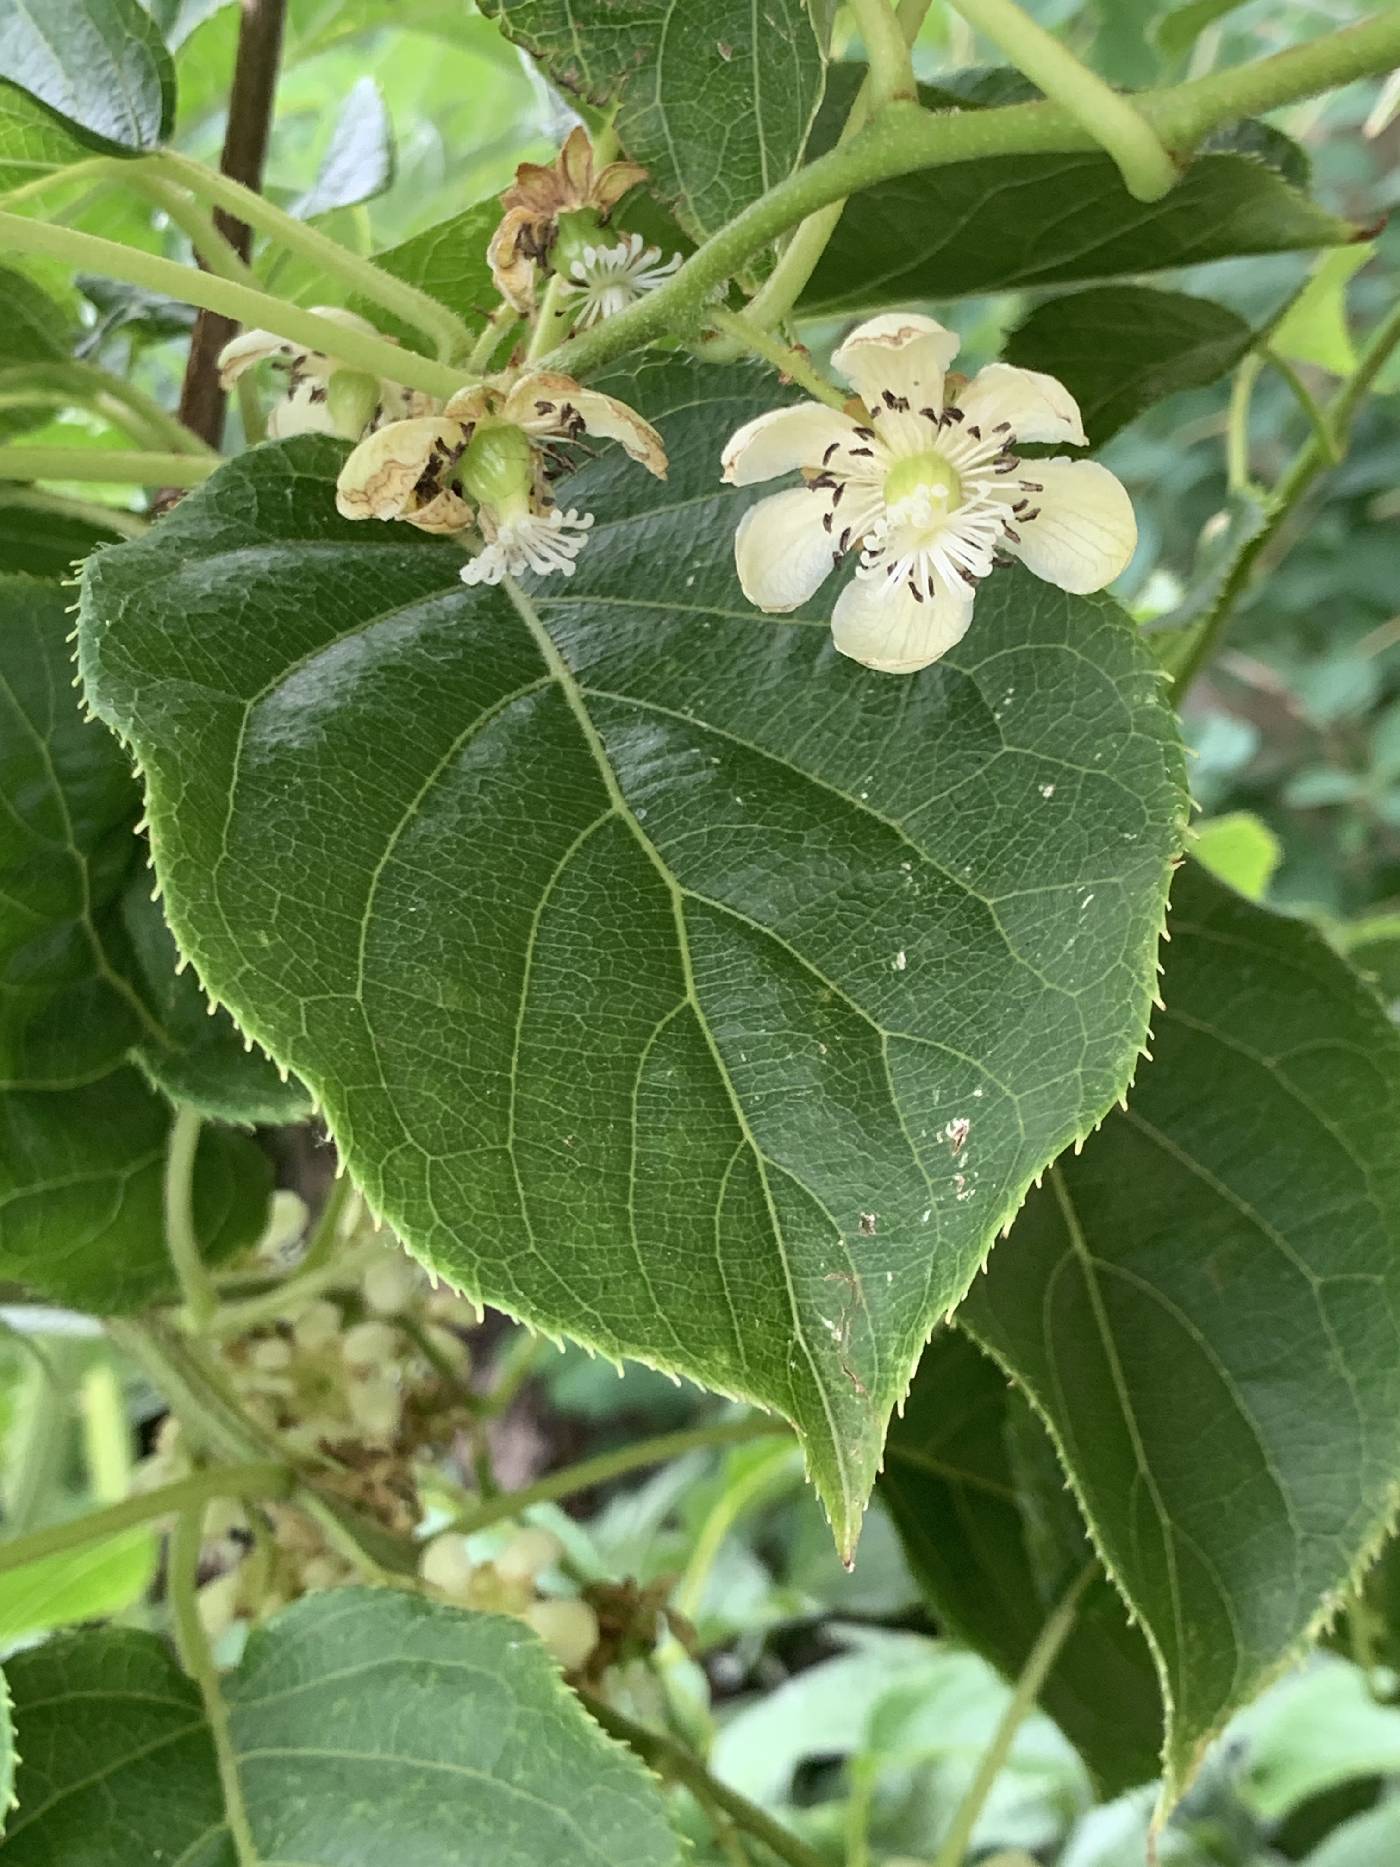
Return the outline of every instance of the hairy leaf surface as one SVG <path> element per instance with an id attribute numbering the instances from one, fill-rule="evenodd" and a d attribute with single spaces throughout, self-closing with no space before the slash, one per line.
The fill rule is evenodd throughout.
<path id="1" fill-rule="evenodd" d="M 231 1747 L 257 1859 L 309 1867 L 356 1867 L 391 1860 L 406 1867 L 533 1867 L 564 1860 L 586 1867 L 679 1867 L 680 1849 L 657 1786 L 634 1756 L 601 1733 L 562 1682 L 538 1640 L 516 1620 L 461 1611 L 388 1591 L 355 1588 L 306 1597 L 252 1636 L 239 1669 L 224 1679 Z M 234 1859 L 211 1739 L 198 1692 L 158 1639 L 144 1632 L 110 1629 L 65 1636 L 15 1658 L 11 1666 L 20 1754 L 18 1802 L 6 1847 L 16 1867 L 132 1867 L 136 1861 L 181 1861 L 185 1867 L 231 1867 Z"/>
<path id="2" fill-rule="evenodd" d="M 1297 1648 L 1379 1543 L 1400 1484 L 1400 1038 L 1369 991 L 1313 930 L 1250 905 L 1191 864 L 1174 887 L 1163 1010 L 1154 1021 L 1154 1063 L 1140 1072 L 1128 1104 L 1034 1195 L 959 1315 L 1024 1386 L 1051 1428 L 1104 1556 L 1155 1649 L 1168 1702 L 1166 1794 L 1178 1794 L 1211 1735 Z"/>
<path id="3" fill-rule="evenodd" d="M 536 1324 L 754 1398 L 797 1423 L 844 1547 L 853 1540 L 888 1418 L 933 1321 L 957 1299 L 1033 1174 L 1108 1107 L 1126 1082 L 1144 1027 L 1167 862 L 1179 836 L 1179 749 L 1149 661 L 1114 603 L 1072 598 L 1008 571 L 983 588 L 973 630 L 947 661 L 909 682 L 862 671 L 830 648 L 825 608 L 776 623 L 745 605 L 732 570 L 732 527 L 750 498 L 717 484 L 723 440 L 769 396 L 762 375 L 666 361 L 610 383 L 663 427 L 673 468 L 662 489 L 613 452 L 574 479 L 562 496 L 598 513 L 577 577 L 522 592 L 462 588 L 459 550 L 392 527 L 346 525 L 332 507 L 336 446 L 311 440 L 233 462 L 138 544 L 103 553 L 89 570 L 83 658 L 90 693 L 145 766 L 155 857 L 176 937 L 241 1023 L 317 1092 L 357 1181 L 415 1251 L 457 1284 Z"/>
<path id="4" fill-rule="evenodd" d="M 537 58 L 554 83 L 600 107 L 619 101 L 616 127 L 624 152 L 649 169 L 651 186 L 696 239 L 713 232 L 796 167 L 823 92 L 824 62 L 810 8 L 801 0 L 768 0 L 760 10 L 749 0 L 710 0 L 698 7 L 681 0 L 488 0 L 485 9 L 511 38 Z"/>

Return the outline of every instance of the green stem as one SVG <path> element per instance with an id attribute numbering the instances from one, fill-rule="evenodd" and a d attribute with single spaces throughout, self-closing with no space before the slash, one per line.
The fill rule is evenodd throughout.
<path id="1" fill-rule="evenodd" d="M 918 95 L 909 45 L 888 0 L 848 0 L 849 9 L 860 36 L 869 69 L 869 108 L 877 111 L 893 99 L 913 99 Z"/>
<path id="2" fill-rule="evenodd" d="M 1341 449 L 1323 410 L 1290 360 L 1267 345 L 1262 352 L 1262 357 L 1282 375 L 1307 418 L 1314 433 L 1330 465 L 1338 465 L 1342 457 Z"/>
<path id="3" fill-rule="evenodd" d="M 767 280 L 746 307 L 746 315 L 753 325 L 772 327 L 788 315 L 808 283 L 841 218 L 846 202 L 842 197 L 801 221 L 783 250 Z M 835 145 L 837 151 L 848 144 L 869 119 L 872 89 L 869 75 L 857 91 Z M 898 15 L 900 30 L 907 46 L 913 46 L 932 0 L 901 0 Z"/>
<path id="4" fill-rule="evenodd" d="M 167 1247 L 192 1327 L 202 1333 L 208 1329 L 218 1309 L 220 1300 L 202 1255 L 194 1223 L 193 1190 L 197 1151 L 203 1126 L 202 1114 L 184 1105 L 176 1110 L 169 1137 L 164 1178 L 163 1207 Z"/>
<path id="5" fill-rule="evenodd" d="M 455 357 L 469 348 L 472 335 L 461 319 L 431 296 L 384 271 L 370 260 L 352 253 L 315 227 L 288 214 L 256 192 L 186 156 L 168 150 L 147 160 L 200 198 L 224 209 L 231 217 L 258 230 L 287 249 L 297 253 L 431 338 L 441 359 Z"/>
<path id="6" fill-rule="evenodd" d="M 282 1318 L 324 1291 L 350 1284 L 382 1254 L 385 1248 L 379 1241 L 370 1240 L 357 1250 L 327 1260 L 308 1273 L 299 1268 L 293 1275 L 279 1280 L 270 1287 L 236 1302 L 225 1302 L 211 1325 L 213 1333 L 222 1337 L 241 1335 L 259 1326 Z"/>
<path id="7" fill-rule="evenodd" d="M 738 348 L 746 350 L 768 362 L 773 368 L 803 388 L 816 399 L 836 409 L 844 409 L 848 397 L 818 373 L 804 353 L 785 344 L 741 314 L 717 307 L 710 313 L 710 320 L 716 329 L 726 334 Z"/>
<path id="8" fill-rule="evenodd" d="M 123 537 L 132 538 L 143 536 L 149 529 L 150 521 L 139 514 L 93 502 L 79 500 L 31 487 L 15 488 L 3 494 L 3 503 L 6 508 L 16 508 L 59 517 L 112 531 Z"/>
<path id="9" fill-rule="evenodd" d="M 1249 420 L 1254 386 L 1263 366 L 1259 353 L 1251 351 L 1243 357 L 1235 371 L 1231 386 L 1227 419 L 1226 442 L 1227 490 L 1236 497 L 1258 498 L 1260 494 L 1249 474 Z"/>
<path id="10" fill-rule="evenodd" d="M 1061 103 L 1050 101 L 976 110 L 930 112 L 898 100 L 849 140 L 786 177 L 705 242 L 673 277 L 619 314 L 574 337 L 548 358 L 548 366 L 580 377 L 660 334 L 695 328 L 711 295 L 767 245 L 802 219 L 861 189 L 904 173 L 994 155 L 1096 150 L 1100 144 Z M 1389 68 L 1400 58 L 1400 8 L 1233 71 L 1136 96 L 1135 106 L 1167 148 L 1187 152 L 1212 129 L 1248 111 L 1266 110 Z"/>
<path id="11" fill-rule="evenodd" d="M 215 223 L 213 216 L 182 190 L 139 166 L 129 177 L 131 185 L 153 202 L 185 233 L 195 254 L 207 269 L 218 276 L 251 287 L 256 287 L 256 275 Z"/>
<path id="12" fill-rule="evenodd" d="M 496 350 L 507 330 L 519 321 L 519 313 L 507 301 L 503 301 L 490 317 L 477 337 L 465 361 L 464 374 L 469 377 L 481 374 L 487 369 Z"/>
<path id="13" fill-rule="evenodd" d="M 1164 196 L 1179 180 L 1179 170 L 1150 123 L 1132 102 L 1101 79 L 1011 0 L 950 0 L 968 23 L 990 40 L 1049 98 L 1063 105 L 1072 117 L 1115 160 L 1127 189 L 1137 199 L 1151 202 Z"/>
<path id="14" fill-rule="evenodd" d="M 525 359 L 526 363 L 533 363 L 548 350 L 553 342 L 567 333 L 570 317 L 567 302 L 563 296 L 564 280 L 556 273 L 552 273 L 549 277 L 536 312 L 535 323 L 528 342 Z"/>
<path id="15" fill-rule="evenodd" d="M 258 1867 L 261 1860 L 250 1825 L 217 1666 L 198 1609 L 198 1569 L 204 1513 L 203 1503 L 188 1508 L 179 1518 L 171 1541 L 168 1572 L 168 1591 L 177 1648 L 184 1667 L 198 1686 L 213 1744 L 224 1809 L 225 1822 L 238 1867 Z"/>
<path id="16" fill-rule="evenodd" d="M 1173 701 L 1179 706 L 1199 672 L 1219 650 L 1238 601 L 1250 583 L 1261 555 L 1270 547 L 1314 481 L 1336 460 L 1333 447 L 1344 450 L 1350 421 L 1400 340 L 1400 308 L 1397 304 L 1377 327 L 1361 352 L 1357 369 L 1323 412 L 1327 444 L 1317 432 L 1296 456 L 1272 493 L 1267 521 L 1244 543 L 1229 570 L 1214 603 L 1177 674 L 1173 688 Z"/>
<path id="17" fill-rule="evenodd" d="M 222 462 L 213 454 L 165 453 L 116 449 L 83 449 L 73 446 L 49 447 L 0 446 L 0 481 L 58 480 L 67 482 L 189 487 L 201 484 Z"/>
<path id="18" fill-rule="evenodd" d="M 704 1522 L 673 1598 L 678 1610 L 688 1621 L 696 1618 L 710 1573 L 726 1537 L 743 1513 L 786 1477 L 800 1478 L 800 1467 L 795 1460 L 796 1446 L 784 1445 L 769 1453 L 723 1492 Z"/>
<path id="19" fill-rule="evenodd" d="M 358 1222 L 360 1203 L 357 1190 L 342 1166 L 339 1176 L 332 1182 L 320 1212 L 309 1234 L 305 1250 L 284 1288 L 295 1288 L 303 1277 L 316 1274 L 335 1260 L 341 1247 Z"/>
<path id="20" fill-rule="evenodd" d="M 251 1420 L 216 1369 L 207 1348 L 196 1350 L 168 1327 L 153 1319 L 139 1322 L 110 1318 L 106 1325 L 110 1338 L 142 1368 L 199 1448 L 223 1460 L 280 1462 L 283 1449 L 275 1435 Z M 375 1580 L 385 1574 L 417 1574 L 417 1548 L 409 1538 L 397 1536 L 341 1498 L 312 1471 L 298 1468 L 295 1475 L 297 1501 L 316 1521 L 332 1547 Z"/>
<path id="21" fill-rule="evenodd" d="M 467 1535 L 517 1515 L 535 1504 L 555 1500 L 593 1487 L 641 1467 L 663 1463 L 698 1449 L 731 1445 L 771 1435 L 788 1434 L 789 1428 L 759 1416 L 666 1433 L 607 1452 L 552 1473 L 520 1490 L 481 1502 L 444 1528 Z"/>
<path id="22" fill-rule="evenodd" d="M 462 385 L 461 371 L 420 356 L 380 336 L 356 331 L 258 290 L 95 235 L 0 212 L 0 246 L 15 252 L 40 254 L 208 309 L 250 326 L 264 328 L 308 348 L 331 355 L 348 366 L 445 398 Z"/>
<path id="23" fill-rule="evenodd" d="M 123 159 L 98 156 L 69 165 L 59 167 L 0 194 L 0 200 L 6 207 L 29 200 L 52 189 L 79 182 L 86 187 L 94 182 L 119 179 L 127 164 Z"/>
<path id="24" fill-rule="evenodd" d="M 98 1502 L 109 1503 L 127 1496 L 133 1471 L 132 1444 L 121 1383 L 111 1360 L 105 1357 L 94 1362 L 84 1374 L 78 1391 L 85 1465 L 91 1494 Z"/>
<path id="25" fill-rule="evenodd" d="M 173 415 L 134 385 L 96 366 L 75 359 L 52 362 L 0 367 L 0 395 L 20 401 L 37 393 L 67 399 L 69 405 L 86 399 L 116 425 L 129 427 L 138 446 L 192 453 L 217 461 L 219 455 L 190 433 Z"/>
<path id="26" fill-rule="evenodd" d="M 1097 1569 L 1091 1562 L 1081 1571 L 1043 1627 L 1029 1655 L 991 1741 L 983 1755 L 934 1862 L 934 1867 L 962 1867 L 976 1824 L 1024 1720 L 1033 1709 L 1046 1678 L 1074 1626 L 1081 1597 Z"/>
<path id="27" fill-rule="evenodd" d="M 84 1516 L 0 1543 L 0 1574 L 45 1558 L 114 1537 L 125 1531 L 215 1497 L 247 1500 L 285 1498 L 292 1490 L 294 1476 L 286 1465 L 270 1461 L 249 1461 L 208 1467 L 183 1479 L 146 1492 L 139 1492 Z"/>
<path id="28" fill-rule="evenodd" d="M 646 1728 L 588 1692 L 579 1692 L 583 1705 L 603 1730 L 626 1744 L 655 1772 L 687 1787 L 702 1803 L 723 1810 L 743 1832 L 750 1834 L 788 1867 L 826 1867 L 826 1861 L 765 1812 L 713 1776 L 690 1750 L 669 1736 Z"/>
<path id="29" fill-rule="evenodd" d="M 48 1344 L 46 1353 L 28 1363 L 16 1397 L 15 1415 L 6 1449 L 6 1481 L 4 1487 L 4 1515 L 7 1529 L 17 1536 L 43 1514 L 52 1494 L 60 1488 L 70 1425 L 69 1395 L 82 1347 L 68 1338 L 55 1338 Z"/>

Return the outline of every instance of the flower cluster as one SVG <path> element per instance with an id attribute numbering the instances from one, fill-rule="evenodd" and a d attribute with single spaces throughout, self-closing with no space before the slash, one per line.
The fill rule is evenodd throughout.
<path id="1" fill-rule="evenodd" d="M 431 396 L 344 365 L 328 354 L 287 341 L 268 331 L 255 329 L 243 332 L 225 345 L 218 359 L 220 385 L 227 390 L 252 368 L 266 362 L 285 374 L 285 391 L 268 416 L 268 437 L 281 440 L 300 433 L 323 433 L 354 441 L 386 422 L 423 414 L 433 406 Z M 377 335 L 372 326 L 355 314 L 336 307 L 314 307 L 316 315 L 359 334 Z"/>
<path id="2" fill-rule="evenodd" d="M 800 469 L 802 484 L 768 496 L 744 514 L 735 537 L 736 566 L 745 595 L 765 612 L 784 613 L 803 605 L 847 555 L 856 557 L 855 574 L 835 601 L 832 637 L 839 651 L 874 669 L 908 673 L 931 664 L 961 639 L 971 622 L 975 590 L 997 563 L 1015 557 L 1036 575 L 1077 594 L 1100 590 L 1126 566 L 1136 544 L 1136 526 L 1129 495 L 1107 468 L 1087 459 L 1021 457 L 1023 444 L 1085 444 L 1078 406 L 1054 377 L 997 362 L 963 383 L 946 374 L 959 340 L 933 319 L 915 314 L 885 314 L 858 326 L 837 350 L 832 361 L 860 398 L 845 411 L 809 401 L 763 414 L 736 431 L 723 455 L 722 478 L 740 488 Z"/>
<path id="3" fill-rule="evenodd" d="M 630 457 L 664 479 L 667 459 L 658 433 L 624 403 L 555 373 L 533 372 L 521 376 L 508 391 L 478 384 L 460 391 L 439 414 L 389 424 L 369 436 L 349 457 L 338 480 L 337 505 L 345 518 L 402 519 L 428 532 L 455 534 L 477 525 L 485 542 L 462 569 L 464 582 L 489 584 L 526 573 L 571 575 L 593 521 L 592 515 L 554 504 L 551 482 L 571 464 L 566 448 L 585 434 L 618 442 Z"/>

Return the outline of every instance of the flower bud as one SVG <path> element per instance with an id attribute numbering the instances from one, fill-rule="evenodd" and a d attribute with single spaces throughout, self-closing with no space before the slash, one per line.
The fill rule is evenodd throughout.
<path id="1" fill-rule="evenodd" d="M 504 1576 L 533 1582 L 537 1573 L 556 1564 L 564 1550 L 558 1538 L 546 1530 L 531 1526 L 520 1531 L 494 1558 L 495 1567 Z"/>
<path id="2" fill-rule="evenodd" d="M 537 1600 L 527 1609 L 522 1618 L 542 1640 L 565 1671 L 577 1671 L 584 1665 L 596 1646 L 600 1631 L 596 1613 L 586 1601 L 577 1598 Z"/>
<path id="3" fill-rule="evenodd" d="M 419 1278 L 414 1265 L 403 1252 L 386 1252 L 383 1258 L 376 1261 L 365 1273 L 361 1284 L 368 1308 L 382 1314 L 391 1314 L 403 1309 L 419 1289 Z"/>
<path id="4" fill-rule="evenodd" d="M 393 1363 L 400 1344 L 398 1332 L 385 1322 L 371 1320 L 356 1325 L 346 1332 L 342 1344 L 342 1353 L 347 1366 L 356 1371 L 365 1371 Z"/>
<path id="5" fill-rule="evenodd" d="M 421 1552 L 418 1567 L 421 1578 L 429 1585 L 456 1599 L 464 1600 L 476 1569 L 468 1552 L 467 1539 L 457 1533 L 447 1532 L 432 1539 Z"/>

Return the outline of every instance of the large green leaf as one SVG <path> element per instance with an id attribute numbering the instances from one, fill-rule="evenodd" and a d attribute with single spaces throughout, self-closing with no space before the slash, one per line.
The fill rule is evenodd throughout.
<path id="1" fill-rule="evenodd" d="M 0 1093 L 0 1273 L 53 1300 L 93 1313 L 120 1313 L 172 1295 L 174 1285 L 164 1241 L 162 1190 L 170 1117 L 170 1104 L 129 1065 L 82 1086 L 62 1091 Z M 200 1138 L 194 1189 L 195 1228 L 206 1256 L 216 1261 L 255 1241 L 265 1221 L 271 1178 L 269 1161 L 250 1139 L 228 1129 L 206 1128 Z"/>
<path id="2" fill-rule="evenodd" d="M 1062 295 L 1038 305 L 1008 339 L 1003 352 L 1007 361 L 1054 375 L 1071 390 L 1079 404 L 1090 445 L 1098 447 L 1147 408 L 1175 392 L 1206 386 L 1234 367 L 1255 340 L 1251 327 L 1236 313 L 1212 301 L 1136 285 L 1114 285 Z"/>
<path id="3" fill-rule="evenodd" d="M 746 607 L 732 570 L 732 527 L 750 498 L 717 483 L 723 440 L 772 396 L 764 375 L 667 359 L 611 382 L 660 423 L 672 474 L 662 490 L 613 450 L 564 492 L 599 517 L 576 577 L 520 592 L 463 589 L 459 550 L 397 528 L 345 524 L 332 506 L 338 447 L 312 440 L 232 462 L 143 541 L 100 554 L 88 573 L 82 655 L 90 697 L 140 756 L 170 923 L 208 986 L 275 1057 L 314 1088 L 358 1183 L 414 1251 L 455 1283 L 534 1323 L 749 1396 L 795 1420 L 844 1547 L 853 1541 L 890 1412 L 934 1320 L 957 1300 L 1035 1172 L 1101 1115 L 1127 1082 L 1144 1029 L 1164 882 L 1182 805 L 1176 731 L 1135 633 L 1109 599 L 1074 599 L 1009 571 L 983 589 L 973 630 L 948 660 L 911 682 L 870 674 L 834 654 L 821 607 L 777 624 Z"/>
<path id="4" fill-rule="evenodd" d="M 80 129 L 125 149 L 153 148 L 169 131 L 174 109 L 174 73 L 171 59 L 152 16 L 135 0 L 0 0 L 0 76 L 40 100 Z"/>
<path id="5" fill-rule="evenodd" d="M 680 1849 L 657 1786 L 634 1756 L 603 1735 L 562 1682 L 542 1646 L 518 1621 L 465 1612 L 389 1591 L 356 1588 L 307 1597 L 251 1637 L 239 1671 L 225 1679 L 229 1742 L 257 1859 L 302 1867 L 382 1867 L 537 1867 L 566 1860 L 580 1867 L 679 1867 Z M 6 1845 L 15 1867 L 134 1867 L 138 1861 L 179 1861 L 186 1867 L 230 1867 L 233 1858 L 212 1742 L 198 1692 L 155 1637 L 142 1632 L 111 1630 L 61 1637 L 10 1662 L 20 1754 L 17 1810 Z"/>
<path id="6" fill-rule="evenodd" d="M 1051 1428 L 1103 1555 L 1154 1647 L 1168 1704 L 1166 1795 L 1178 1794 L 1211 1735 L 1306 1640 L 1380 1542 L 1400 1481 L 1400 1156 L 1400 1038 L 1366 988 L 1313 930 L 1250 905 L 1189 864 L 1174 889 L 1164 1011 L 1155 1019 L 1155 1062 L 1140 1073 L 1129 1102 L 1029 1203 L 960 1315 L 1026 1389 Z"/>
<path id="7" fill-rule="evenodd" d="M 143 846 L 132 833 L 140 798 L 128 758 L 107 730 L 83 717 L 73 685 L 69 594 L 57 585 L 19 577 L 0 577 L 0 793 L 7 805 L 0 817 L 0 1088 L 61 1091 L 94 1082 L 133 1054 L 171 1096 L 233 1121 L 292 1120 L 308 1106 L 299 1085 L 285 1085 L 265 1057 L 249 1055 L 226 1012 L 213 1019 L 193 977 L 176 975 L 178 956 L 151 893 Z"/>
<path id="8" fill-rule="evenodd" d="M 652 187 L 696 239 L 716 230 L 797 166 L 823 92 L 824 62 L 810 7 L 802 0 L 766 0 L 761 11 L 748 0 L 709 0 L 701 7 L 678 0 L 488 0 L 485 9 L 509 36 L 537 58 L 553 82 L 597 106 L 619 101 L 616 128 L 625 153 L 648 168 Z"/>
<path id="9" fill-rule="evenodd" d="M 935 1335 L 922 1359 L 902 1415 L 891 1428 L 879 1490 L 938 1619 L 1013 1679 L 1019 1675 L 1047 1621 L 1089 1564 L 1099 1573 L 1080 1596 L 1074 1625 L 1044 1686 L 1040 1701 L 1073 1740 L 1105 1789 L 1113 1792 L 1156 1776 L 1162 1729 L 1160 1696 L 1148 1649 L 1097 1562 L 1044 1430 L 1001 1372 L 959 1332 L 944 1330 Z"/>
<path id="10" fill-rule="evenodd" d="M 157 1537 L 148 1526 L 141 1527 L 85 1547 L 59 1552 L 0 1574 L 0 1648 L 6 1650 L 39 1633 L 124 1612 L 144 1597 L 155 1575 L 159 1556 Z"/>
<path id="11" fill-rule="evenodd" d="M 1361 237 L 1358 228 L 1315 205 L 1279 168 L 1296 153 L 1286 141 L 1242 124 L 1230 147 L 1199 155 L 1164 200 L 1147 204 L 1132 199 L 1109 157 L 1099 154 L 996 156 L 916 172 L 863 190 L 848 206 L 801 302 L 804 313 L 853 313 L 888 305 L 1153 272 L 1225 257 L 1336 245 Z M 933 104 L 1002 102 L 994 71 L 968 99 L 928 92 L 925 101 Z M 832 73 L 833 97 L 852 81 Z"/>

